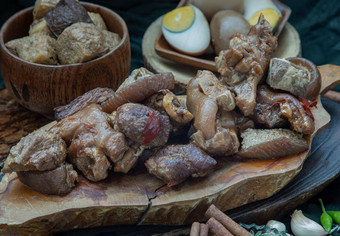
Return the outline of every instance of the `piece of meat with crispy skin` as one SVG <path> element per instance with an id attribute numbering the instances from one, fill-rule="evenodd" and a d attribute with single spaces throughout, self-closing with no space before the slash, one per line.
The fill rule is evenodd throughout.
<path id="1" fill-rule="evenodd" d="M 302 103 L 296 98 L 294 96 L 287 93 L 281 93 L 275 92 L 269 88 L 269 86 L 262 85 L 258 87 L 258 97 L 257 102 L 261 104 L 267 104 L 267 110 L 273 109 L 277 109 L 275 106 L 279 107 L 280 113 L 279 117 L 283 117 L 288 120 L 288 121 L 294 130 L 300 133 L 306 134 L 310 134 L 314 132 L 315 126 L 314 121 L 312 115 L 308 115 Z"/>
<path id="2" fill-rule="evenodd" d="M 216 161 L 195 145 L 191 144 L 185 145 L 172 145 L 164 147 L 151 156 L 145 163 L 149 173 L 154 175 L 168 184 L 168 186 L 172 186 L 180 183 L 190 176 L 196 177 L 203 176 L 216 164 Z"/>
<path id="3" fill-rule="evenodd" d="M 17 172 L 20 181 L 24 184 L 36 191 L 40 193 L 51 195 L 64 195 L 70 192 L 75 185 L 75 182 L 78 181 L 78 176 L 77 172 L 73 169 L 72 165 L 67 163 L 63 163 L 55 169 L 47 171 L 25 171 Z"/>
<path id="4" fill-rule="evenodd" d="M 132 103 L 128 103 L 121 106 L 117 109 L 117 126 L 119 131 L 125 134 L 128 138 L 137 143 L 143 145 L 147 147 L 155 147 L 164 145 L 168 140 L 169 135 L 170 131 L 170 125 L 168 116 L 162 115 L 157 111 L 144 105 Z"/>
<path id="5" fill-rule="evenodd" d="M 55 116 L 56 120 L 59 121 L 68 116 L 72 115 L 77 112 L 83 109 L 89 105 L 93 103 L 100 104 L 108 99 L 114 95 L 114 91 L 112 89 L 108 88 L 96 88 L 94 89 L 89 91 L 80 96 L 75 99 L 70 103 L 66 105 L 54 108 Z"/>
<path id="6" fill-rule="evenodd" d="M 277 46 L 277 38 L 272 35 L 272 28 L 262 15 L 261 15 L 257 24 L 252 26 L 247 36 L 239 34 L 236 34 L 230 42 L 230 48 L 220 52 L 219 56 L 215 58 L 218 70 L 222 77 L 222 80 L 230 87 L 232 91 L 236 93 L 236 105 L 238 106 L 245 116 L 247 116 L 251 113 L 255 106 L 256 100 L 256 88 L 266 72 L 272 54 Z"/>
<path id="7" fill-rule="evenodd" d="M 10 152 L 5 162 L 4 169 L 3 167 L 2 172 L 6 173 L 22 171 L 42 171 L 51 170 L 57 168 L 65 160 L 66 156 L 66 144 L 62 138 L 58 135 L 54 133 L 40 129 L 29 134 L 25 137 L 20 140 L 18 144 L 11 148 Z"/>

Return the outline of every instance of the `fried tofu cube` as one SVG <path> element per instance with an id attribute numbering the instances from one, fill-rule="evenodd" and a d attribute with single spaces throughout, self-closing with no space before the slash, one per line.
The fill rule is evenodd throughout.
<path id="1" fill-rule="evenodd" d="M 85 62 L 103 55 L 110 50 L 105 46 L 105 39 L 104 35 L 94 24 L 90 23 L 81 23 L 81 22 L 72 25 L 66 28 L 63 32 L 58 38 L 56 42 L 56 49 L 60 64 L 69 64 Z"/>
<path id="2" fill-rule="evenodd" d="M 56 6 L 59 1 L 60 0 L 36 0 L 33 11 L 33 20 L 43 18 L 50 10 Z"/>
<path id="3" fill-rule="evenodd" d="M 103 30 L 102 32 L 104 35 L 104 43 L 105 47 L 109 48 L 110 51 L 114 49 L 120 42 L 121 41 L 121 37 L 116 33 L 111 32 L 106 30 Z"/>
<path id="4" fill-rule="evenodd" d="M 57 56 L 55 51 L 55 47 L 56 41 L 55 39 L 42 33 L 35 33 L 35 34 L 21 38 L 10 41 L 6 44 L 7 48 L 16 55 L 25 60 L 30 62 L 42 64 L 46 64 L 53 65 L 57 64 Z"/>
<path id="5" fill-rule="evenodd" d="M 104 20 L 100 14 L 99 13 L 89 12 L 88 13 L 88 14 L 95 25 L 101 30 L 107 30 L 107 27 Z"/>

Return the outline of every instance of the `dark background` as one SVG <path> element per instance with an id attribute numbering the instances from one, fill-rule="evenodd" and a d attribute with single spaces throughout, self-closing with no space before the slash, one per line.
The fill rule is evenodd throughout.
<path id="1" fill-rule="evenodd" d="M 296 29 L 300 35 L 302 50 L 302 56 L 313 61 L 316 65 L 331 64 L 340 65 L 340 0 L 281 0 L 292 9 L 292 14 L 289 21 Z M 161 15 L 175 8 L 180 0 L 126 0 L 122 1 L 114 0 L 91 0 L 90 2 L 102 5 L 112 9 L 116 12 L 124 19 L 128 26 L 131 40 L 132 57 L 131 64 L 131 70 L 143 66 L 143 60 L 141 47 L 141 43 L 143 35 L 148 26 Z M 340 210 L 340 179 L 338 178 L 334 182 L 321 192 L 320 194 L 299 207 L 308 216 L 317 221 L 320 214 L 320 210 L 317 198 L 322 196 L 326 205 L 332 208 L 332 210 Z M 133 227 L 140 233 L 134 233 L 131 227 L 119 227 L 96 229 L 73 231 L 62 235 L 148 235 L 148 233 L 163 232 L 174 228 L 155 227 Z M 2 0 L 0 12 L 0 25 L 13 14 L 19 10 L 33 5 L 35 0 Z M 289 215 L 283 220 L 288 226 L 290 217 Z M 0 77 L 0 88 L 4 86 Z M 340 85 L 335 89 L 340 91 Z M 336 103 L 335 106 L 340 107 Z M 334 164 L 339 165 L 339 163 Z"/>

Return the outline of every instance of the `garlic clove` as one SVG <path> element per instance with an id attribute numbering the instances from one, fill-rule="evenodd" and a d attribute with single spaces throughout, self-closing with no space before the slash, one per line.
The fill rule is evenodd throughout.
<path id="1" fill-rule="evenodd" d="M 319 224 L 303 215 L 302 211 L 300 210 L 295 210 L 291 218 L 291 224 L 290 222 L 292 233 L 296 236 L 320 236 L 327 235 L 327 233 L 320 224 Z"/>
<path id="2" fill-rule="evenodd" d="M 281 222 L 274 220 L 269 220 L 266 225 L 267 228 L 274 229 L 274 228 L 278 230 L 278 232 L 285 232 L 286 230 L 286 226 Z"/>

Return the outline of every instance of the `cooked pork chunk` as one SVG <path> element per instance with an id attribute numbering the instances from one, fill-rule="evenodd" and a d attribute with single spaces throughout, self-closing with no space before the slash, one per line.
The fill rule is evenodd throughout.
<path id="1" fill-rule="evenodd" d="M 6 47 L 14 54 L 23 59 L 30 62 L 42 64 L 53 65 L 57 65 L 57 55 L 55 51 L 56 40 L 44 33 L 40 32 L 39 33 L 35 33 L 29 36 L 12 40 L 6 43 Z"/>
<path id="2" fill-rule="evenodd" d="M 5 162 L 4 169 L 3 167 L 2 172 L 6 173 L 22 171 L 42 171 L 51 170 L 57 168 L 65 160 L 66 156 L 66 144 L 59 135 L 48 131 L 42 130 L 38 130 L 31 133 L 25 137 L 20 140 L 18 144 L 11 148 L 10 152 Z"/>
<path id="3" fill-rule="evenodd" d="M 258 87 L 258 97 L 257 102 L 268 107 L 264 109 L 270 110 L 274 109 L 273 114 L 266 115 L 267 113 L 262 114 L 255 111 L 254 115 L 256 120 L 269 126 L 270 125 L 273 127 L 279 127 L 285 124 L 284 120 L 288 120 L 288 121 L 294 130 L 300 133 L 306 134 L 310 134 L 314 132 L 315 127 L 313 118 L 312 113 L 306 113 L 309 111 L 309 107 L 304 108 L 303 104 L 299 100 L 293 96 L 287 93 L 279 93 L 272 90 L 267 86 L 262 85 Z M 277 109 L 279 109 L 279 114 L 277 110 Z"/>
<path id="4" fill-rule="evenodd" d="M 308 149 L 308 145 L 306 141 L 302 137 L 302 135 L 288 129 L 248 129 L 241 135 L 243 139 L 241 149 L 238 155 L 248 158 L 256 158 L 261 159 L 276 158 L 300 153 Z"/>
<path id="5" fill-rule="evenodd" d="M 68 156 L 68 160 L 80 170 L 84 174 L 86 178 L 92 181 L 97 181 L 105 179 L 108 175 L 108 170 L 111 166 L 111 165 L 103 151 L 103 150 L 96 146 L 95 134 L 88 132 L 81 133 L 73 139 L 71 144 L 69 148 Z"/>
<path id="6" fill-rule="evenodd" d="M 202 71 L 198 71 L 195 77 L 199 86 L 200 90 L 201 91 L 210 98 L 216 101 L 217 104 L 220 112 L 225 111 L 230 111 L 234 109 L 235 107 L 235 100 L 233 95 L 229 89 L 220 81 L 216 78 L 216 76 L 210 71 L 204 70 Z"/>
<path id="7" fill-rule="evenodd" d="M 128 138 L 137 143 L 144 145 L 148 147 L 154 147 L 164 145 L 167 141 L 169 136 L 170 130 L 170 126 L 169 119 L 166 115 L 161 115 L 159 112 L 148 107 L 140 104 L 128 103 L 121 106 L 117 109 L 117 124 L 119 131 L 125 134 Z"/>
<path id="8" fill-rule="evenodd" d="M 100 106 L 96 104 L 92 104 L 71 116 L 67 117 L 56 124 L 57 125 L 52 129 L 57 133 L 68 143 L 70 144 L 71 159 L 83 173 L 88 178 L 93 181 L 98 181 L 107 177 L 107 172 L 110 166 L 109 162 L 105 159 L 105 155 L 109 157 L 114 162 L 118 162 L 123 157 L 124 153 L 128 148 L 127 142 L 123 134 L 114 130 L 109 124 L 107 114 L 101 111 Z"/>
<path id="9" fill-rule="evenodd" d="M 123 83 L 117 90 L 113 97 L 101 104 L 104 112 L 111 113 L 114 111 L 120 106 L 126 103 L 133 102 L 141 102 L 160 90 L 163 89 L 173 89 L 175 84 L 175 80 L 173 74 L 170 72 L 166 72 L 157 74 L 153 74 L 149 71 L 144 68 L 134 69 L 131 74 Z"/>
<path id="10" fill-rule="evenodd" d="M 43 17 L 52 9 L 58 4 L 59 0 L 36 0 L 35 3 L 33 11 L 33 18 L 35 19 L 39 19 Z"/>
<path id="11" fill-rule="evenodd" d="M 216 161 L 196 146 L 192 144 L 186 145 L 175 145 L 167 146 L 159 150 L 146 161 L 145 164 L 150 174 L 152 174 L 159 178 L 168 184 L 168 186 L 172 186 L 180 183 L 190 176 L 197 177 L 205 175 L 216 163 Z"/>
<path id="12" fill-rule="evenodd" d="M 115 163 L 114 167 L 114 171 L 117 172 L 128 173 L 130 169 L 132 169 L 135 165 L 137 162 L 139 157 L 142 155 L 144 148 L 138 145 L 132 145 L 134 146 L 130 147 L 128 151 L 126 151 L 122 159 Z"/>
<path id="13" fill-rule="evenodd" d="M 108 88 L 96 88 L 94 89 L 89 91 L 80 96 L 75 99 L 70 103 L 66 105 L 54 108 L 55 113 L 55 117 L 58 121 L 79 111 L 83 109 L 89 105 L 93 103 L 100 104 L 108 99 L 114 95 L 114 91 L 112 89 Z"/>
<path id="14" fill-rule="evenodd" d="M 89 23 L 93 23 L 91 19 L 84 6 L 77 1 L 73 0 L 59 0 L 58 4 L 48 12 L 44 18 L 48 24 L 49 28 L 56 37 L 59 37 L 66 28 L 75 24 L 79 22 Z M 79 40 L 83 39 L 84 35 L 79 34 Z"/>
<path id="15" fill-rule="evenodd" d="M 58 38 L 56 42 L 56 49 L 58 56 L 58 58 L 61 64 L 69 64 L 85 62 L 101 56 L 110 50 L 105 46 L 105 37 L 103 33 L 93 24 L 89 23 L 76 23 L 66 28 L 63 32 Z"/>
<path id="16" fill-rule="evenodd" d="M 262 15 L 261 15 L 257 24 L 252 26 L 247 36 L 236 34 L 231 40 L 229 49 L 220 52 L 219 56 L 215 58 L 215 59 L 219 73 L 222 75 L 222 79 L 227 85 L 231 87 L 232 91 L 236 93 L 236 104 L 246 117 L 254 110 L 256 99 L 256 87 L 266 72 L 271 56 L 277 45 L 277 38 L 272 35 L 272 28 Z"/>
<path id="17" fill-rule="evenodd" d="M 88 12 L 88 14 L 94 24 L 101 30 L 107 30 L 107 27 L 104 20 L 100 14 L 98 13 L 92 12 Z"/>
<path id="18" fill-rule="evenodd" d="M 29 187 L 36 191 L 44 194 L 53 195 L 64 195 L 70 192 L 75 185 L 75 182 L 78 181 L 78 176 L 77 172 L 73 169 L 72 164 L 64 163 L 55 169 L 47 171 L 27 171 L 17 172 L 20 181 Z"/>
<path id="19" fill-rule="evenodd" d="M 216 132 L 214 136 L 210 139 L 205 139 L 201 131 L 196 131 L 198 132 L 194 133 L 192 137 L 197 145 L 211 155 L 216 156 L 228 156 L 236 153 L 237 152 L 240 145 L 238 138 L 237 133 L 235 129 L 226 129 L 222 127 L 218 127 Z"/>

